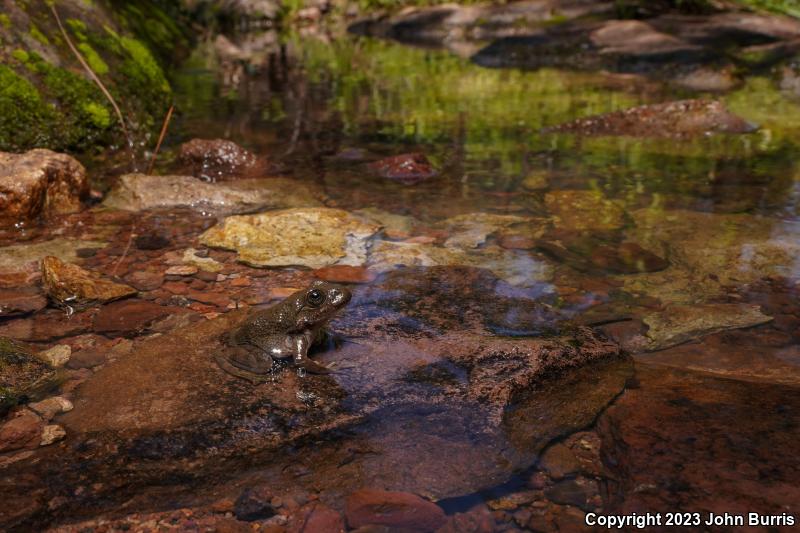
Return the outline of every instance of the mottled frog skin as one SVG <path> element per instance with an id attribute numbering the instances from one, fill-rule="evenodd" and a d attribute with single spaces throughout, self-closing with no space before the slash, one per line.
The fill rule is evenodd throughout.
<path id="1" fill-rule="evenodd" d="M 336 313 L 351 300 L 351 292 L 343 286 L 316 280 L 309 288 L 294 293 L 280 303 L 252 315 L 239 327 L 226 335 L 225 342 L 228 346 L 226 354 L 216 358 L 221 368 L 232 374 L 255 382 L 262 381 L 270 373 L 274 359 L 291 359 L 295 366 L 313 373 L 329 373 L 328 368 L 308 358 L 308 352 L 311 347 L 325 338 L 325 326 Z"/>

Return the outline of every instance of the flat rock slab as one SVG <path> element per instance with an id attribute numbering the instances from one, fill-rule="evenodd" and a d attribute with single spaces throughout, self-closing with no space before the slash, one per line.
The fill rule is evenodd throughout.
<path id="1" fill-rule="evenodd" d="M 187 499 L 201 493 L 211 478 L 220 483 L 244 475 L 261 477 L 276 487 L 299 486 L 322 491 L 333 505 L 360 486 L 381 486 L 393 490 L 414 492 L 435 499 L 466 494 L 503 482 L 516 470 L 530 465 L 548 441 L 587 425 L 623 387 L 632 367 L 616 346 L 582 327 L 549 338 L 499 338 L 482 328 L 466 330 L 449 313 L 438 320 L 448 333 L 442 336 L 429 334 L 438 327 L 423 314 L 404 320 L 401 307 L 376 313 L 374 294 L 353 302 L 345 317 L 332 328 L 355 341 L 314 356 L 335 370 L 330 376 L 300 376 L 290 368 L 275 373 L 274 380 L 257 386 L 222 372 L 211 358 L 225 349 L 218 339 L 246 317 L 244 310 L 136 343 L 130 354 L 102 368 L 78 390 L 74 410 L 59 419 L 69 435 L 68 448 L 31 463 L 16 463 L 3 479 L 14 480 L 13 486 L 0 480 L 0 508 L 18 505 L 23 494 L 65 490 L 71 493 L 90 476 L 93 488 L 53 509 L 33 509 L 21 524 L 48 523 L 61 517 L 95 513 L 133 496 L 143 509 L 162 501 L 165 485 L 177 484 Z M 58 472 L 58 480 L 48 488 L 25 472 L 51 479 L 43 472 Z M 441 302 L 453 298 L 449 283 L 433 287 Z M 458 273 L 451 279 L 473 282 Z"/>
<path id="2" fill-rule="evenodd" d="M 150 176 L 142 174 L 128 174 L 120 177 L 118 182 L 105 199 L 103 205 L 116 209 L 131 211 L 164 208 L 186 207 L 211 210 L 221 214 L 244 212 L 262 208 L 271 208 L 319 205 L 319 200 L 304 186 L 294 181 L 281 178 L 261 179 L 244 179 L 226 183 L 207 183 L 191 176 L 170 175 L 166 176 Z"/>
<path id="3" fill-rule="evenodd" d="M 200 239 L 203 244 L 238 251 L 238 260 L 253 266 L 304 266 L 312 268 L 320 268 L 334 264 L 360 266 L 366 262 L 367 242 L 381 227 L 367 222 L 343 210 L 327 208 L 301 208 L 265 212 L 260 214 L 228 217 L 221 223 L 205 232 Z"/>
<path id="4" fill-rule="evenodd" d="M 43 285 L 48 296 L 58 303 L 65 305 L 85 307 L 95 302 L 104 303 L 136 294 L 138 292 L 133 287 L 101 278 L 98 274 L 90 272 L 76 265 L 64 262 L 54 256 L 47 256 L 42 260 L 41 265 Z"/>

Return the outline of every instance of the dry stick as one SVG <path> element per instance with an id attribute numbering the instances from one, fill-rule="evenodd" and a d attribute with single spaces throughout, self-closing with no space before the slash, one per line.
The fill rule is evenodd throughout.
<path id="1" fill-rule="evenodd" d="M 152 156 L 150 162 L 147 172 L 147 176 L 148 175 L 152 174 L 155 162 L 159 153 L 159 151 L 167 131 L 174 109 L 174 104 L 170 106 L 170 107 L 165 117 L 160 133 L 156 147 Z"/>
<path id="2" fill-rule="evenodd" d="M 64 38 L 72 52 L 104 95 L 109 101 L 115 112 L 127 141 L 129 149 L 133 147 L 132 139 L 127 128 L 122 114 L 113 97 L 99 78 L 91 68 L 74 45 L 67 33 L 55 8 L 55 3 L 47 2 L 53 14 L 59 28 Z"/>

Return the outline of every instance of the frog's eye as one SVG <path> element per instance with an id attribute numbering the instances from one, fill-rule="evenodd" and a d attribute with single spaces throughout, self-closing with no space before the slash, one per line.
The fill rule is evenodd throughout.
<path id="1" fill-rule="evenodd" d="M 313 289 L 307 293 L 307 301 L 310 306 L 314 307 L 318 307 L 323 303 L 325 299 L 325 294 L 321 290 Z"/>

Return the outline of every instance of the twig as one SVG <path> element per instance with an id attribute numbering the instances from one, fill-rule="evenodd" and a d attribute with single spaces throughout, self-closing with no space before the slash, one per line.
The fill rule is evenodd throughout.
<path id="1" fill-rule="evenodd" d="M 54 2 L 46 2 L 49 6 L 53 14 L 59 28 L 64 38 L 72 52 L 95 83 L 110 103 L 116 114 L 130 150 L 133 146 L 133 142 L 120 109 L 111 94 L 77 49 L 68 35 L 56 10 Z"/>
<path id="2" fill-rule="evenodd" d="M 111 277 L 115 276 L 118 268 L 121 263 L 126 257 L 132 245 L 132 243 L 135 237 L 136 229 L 136 219 L 134 218 L 131 228 L 131 231 L 125 248 L 122 255 L 120 257 L 115 263 L 113 268 L 111 272 Z"/>
<path id="3" fill-rule="evenodd" d="M 174 109 L 174 104 L 170 106 L 163 122 L 159 137 L 155 149 L 151 158 L 149 166 L 147 171 L 147 175 L 152 174 L 153 168 L 163 141 L 167 131 Z"/>

